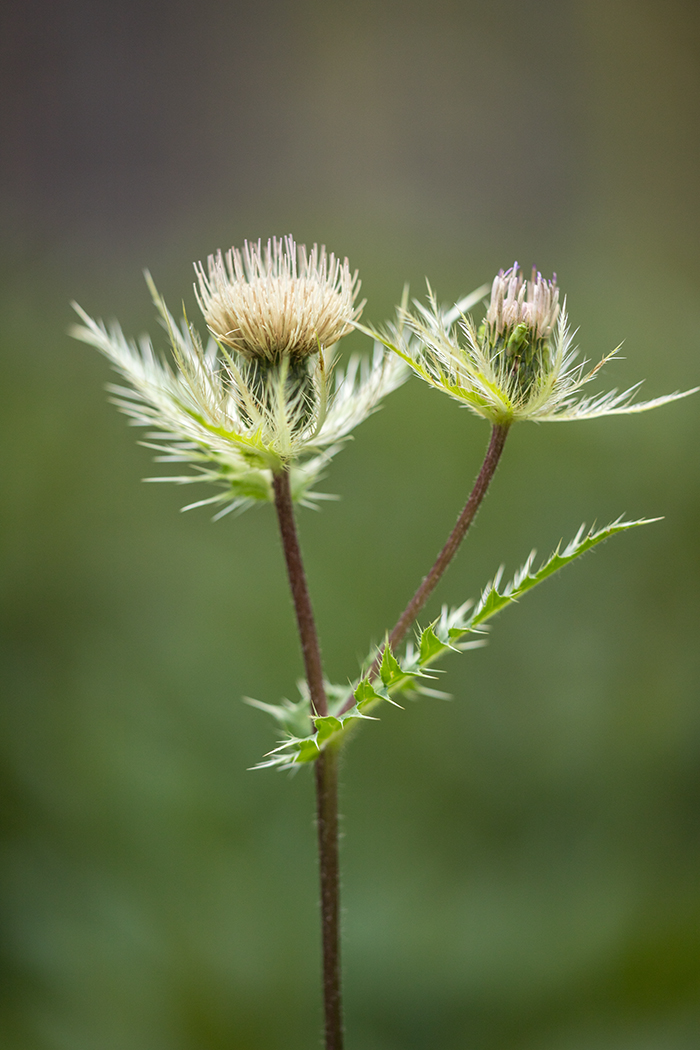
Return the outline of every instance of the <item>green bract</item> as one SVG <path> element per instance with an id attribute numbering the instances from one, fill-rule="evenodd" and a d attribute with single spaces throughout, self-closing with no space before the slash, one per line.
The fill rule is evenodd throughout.
<path id="1" fill-rule="evenodd" d="M 406 301 L 398 310 L 398 325 L 391 325 L 381 334 L 362 328 L 376 337 L 408 364 L 419 377 L 493 423 L 504 426 L 518 420 L 563 421 L 645 411 L 686 396 L 698 389 L 675 393 L 637 404 L 631 401 L 640 383 L 620 393 L 616 391 L 580 398 L 580 391 L 617 352 L 618 347 L 590 369 L 586 362 L 577 362 L 578 350 L 572 345 L 575 333 L 570 332 L 565 304 L 560 308 L 555 280 L 547 281 L 534 271 L 531 281 L 523 281 L 516 264 L 509 271 L 499 273 L 493 283 L 490 302 L 483 322 L 477 326 L 468 311 L 485 297 L 486 286 L 463 299 L 452 310 L 440 307 L 431 291 L 426 306 L 414 300 L 415 313 L 408 310 Z"/>
<path id="2" fill-rule="evenodd" d="M 334 367 L 331 354 L 321 345 L 299 365 L 298 359 L 282 353 L 261 372 L 261 363 L 211 337 L 205 345 L 185 316 L 178 326 L 147 274 L 148 285 L 170 342 L 173 364 L 157 353 L 146 336 L 137 344 L 125 337 L 117 323 L 108 328 L 74 305 L 84 324 L 73 328 L 74 336 L 100 349 L 130 386 L 110 386 L 115 404 L 137 425 L 155 428 L 144 443 L 158 452 L 159 462 L 190 464 L 193 473 L 150 479 L 185 484 L 210 481 L 220 491 L 185 508 L 209 504 L 221 507 L 217 517 L 234 510 L 243 510 L 258 501 L 272 501 L 272 473 L 289 468 L 293 500 L 309 507 L 329 496 L 312 490 L 330 460 L 348 439 L 352 430 L 378 407 L 383 397 L 403 382 L 409 373 L 402 362 L 376 342 L 372 358 L 351 357 L 345 368 Z M 304 369 L 303 382 L 297 375 L 300 366 Z"/>

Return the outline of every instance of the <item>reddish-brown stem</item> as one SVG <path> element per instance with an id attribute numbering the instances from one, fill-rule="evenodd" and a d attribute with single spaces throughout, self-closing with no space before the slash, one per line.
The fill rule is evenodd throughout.
<path id="1" fill-rule="evenodd" d="M 288 470 L 273 475 L 274 496 L 282 543 L 298 626 L 305 669 L 313 714 L 324 716 L 328 713 L 328 704 L 325 690 L 319 642 L 296 528 Z"/>
<path id="2" fill-rule="evenodd" d="M 327 745 L 316 761 L 317 825 L 320 865 L 321 914 L 323 951 L 323 989 L 326 1050 L 342 1050 L 343 1042 L 340 959 L 340 883 L 338 837 L 338 748 Z"/>
<path id="3" fill-rule="evenodd" d="M 342 1050 L 343 1040 L 340 971 L 340 937 L 337 748 L 328 745 L 316 760 L 317 819 L 320 872 L 323 955 L 323 981 L 325 1028 L 325 1050 Z M 318 638 L 295 523 L 288 471 L 273 475 L 273 487 L 282 543 L 297 620 L 312 710 L 317 715 L 326 715 L 328 710 Z M 485 459 L 468 500 L 443 548 L 389 635 L 388 643 L 393 650 L 397 647 L 429 598 L 457 551 L 477 512 L 497 467 L 509 429 L 508 425 L 494 424 Z M 383 650 L 379 650 L 369 671 L 369 678 L 378 675 Z M 340 713 L 347 711 L 355 701 L 351 694 Z"/>
<path id="4" fill-rule="evenodd" d="M 340 894 L 339 881 L 337 749 L 330 746 L 325 748 L 316 760 L 317 820 L 319 858 L 323 963 L 323 989 L 325 1028 L 325 1050 L 343 1050 L 343 1036 L 340 969 Z M 273 475 L 273 487 L 282 543 L 297 620 L 312 710 L 317 715 L 326 715 L 328 711 L 319 642 L 296 529 L 288 471 Z"/>
<path id="5" fill-rule="evenodd" d="M 392 649 L 397 647 L 425 604 L 456 553 L 470 526 L 485 495 L 495 471 L 502 453 L 509 427 L 502 425 L 494 425 L 486 455 L 480 471 L 466 504 L 438 557 L 398 620 L 389 637 L 389 644 Z"/>
<path id="6" fill-rule="evenodd" d="M 396 649 L 423 608 L 458 549 L 477 513 L 498 465 L 509 429 L 509 424 L 494 424 L 489 445 L 481 468 L 469 497 L 450 535 L 432 567 L 421 583 L 389 635 L 388 643 L 392 651 Z M 368 676 L 371 680 L 378 675 L 384 648 L 381 646 L 368 672 Z M 352 694 L 341 708 L 341 714 L 350 709 L 355 702 Z"/>

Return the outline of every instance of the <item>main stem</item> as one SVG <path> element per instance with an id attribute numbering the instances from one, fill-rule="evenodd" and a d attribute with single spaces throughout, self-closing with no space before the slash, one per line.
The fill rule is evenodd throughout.
<path id="1" fill-rule="evenodd" d="M 509 429 L 509 424 L 494 424 L 488 448 L 481 468 L 468 499 L 450 535 L 432 567 L 421 583 L 389 635 L 388 643 L 392 651 L 396 649 L 423 608 L 458 549 L 477 513 L 498 465 Z M 376 655 L 367 676 L 372 679 L 378 675 L 383 653 L 383 646 Z M 340 713 L 344 713 L 354 704 L 354 696 L 349 696 Z"/>
<path id="2" fill-rule="evenodd" d="M 343 1040 L 340 971 L 340 935 L 337 749 L 327 746 L 316 760 L 317 821 L 320 878 L 323 961 L 323 985 L 326 1050 L 342 1050 Z M 328 703 L 324 685 L 320 647 L 295 522 L 288 470 L 273 475 L 275 503 L 290 586 L 296 614 L 311 705 L 314 714 L 322 716 L 328 714 Z"/>

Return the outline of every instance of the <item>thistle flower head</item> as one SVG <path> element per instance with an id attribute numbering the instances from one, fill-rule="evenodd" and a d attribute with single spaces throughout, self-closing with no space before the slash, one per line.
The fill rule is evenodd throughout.
<path id="1" fill-rule="evenodd" d="M 217 330 L 216 318 L 236 318 L 236 331 L 226 319 L 206 345 L 185 316 L 178 325 L 147 275 L 152 297 L 169 338 L 171 360 L 158 354 L 146 336 L 137 344 L 125 338 L 119 326 L 95 321 L 76 305 L 83 323 L 72 330 L 77 338 L 100 349 L 128 384 L 110 387 L 114 402 L 136 425 L 152 428 L 144 443 L 157 451 L 160 462 L 191 464 L 195 473 L 151 479 L 186 484 L 205 480 L 217 486 L 217 494 L 192 505 L 211 504 L 221 506 L 220 515 L 272 498 L 272 474 L 289 468 L 293 499 L 310 506 L 329 496 L 311 490 L 328 463 L 349 437 L 352 430 L 378 407 L 382 398 L 409 375 L 404 363 L 377 344 L 370 360 L 351 357 L 344 369 L 335 366 L 326 349 L 344 334 L 358 310 L 353 304 L 359 284 L 348 268 L 314 247 L 309 254 L 290 239 L 271 242 L 265 254 L 259 246 L 228 254 L 229 271 L 224 270 L 220 255 L 210 261 L 209 280 L 200 271 L 200 300 L 211 329 Z M 246 271 L 239 277 L 235 274 L 245 259 Z"/>
<path id="2" fill-rule="evenodd" d="M 559 312 L 559 291 L 556 285 L 556 274 L 548 281 L 533 266 L 531 280 L 524 280 L 516 262 L 508 271 L 500 270 L 493 279 L 491 299 L 483 322 L 493 343 L 502 339 L 508 349 L 511 345 L 513 353 L 527 341 L 533 343 L 544 342 L 551 337 Z"/>
<path id="3" fill-rule="evenodd" d="M 556 286 L 556 276 L 550 281 L 543 279 L 533 266 L 531 281 L 525 281 L 516 262 L 508 271 L 500 270 L 493 283 L 491 297 L 484 321 L 478 332 L 478 337 L 487 348 L 492 360 L 500 360 L 502 370 L 510 373 L 513 387 L 522 395 L 527 395 L 548 364 L 548 348 L 559 312 L 559 292 Z"/>
<path id="4" fill-rule="evenodd" d="M 298 360 L 331 347 L 350 330 L 352 322 L 359 317 L 363 304 L 355 305 L 360 286 L 357 273 L 351 274 L 347 259 L 342 262 L 315 244 L 311 251 L 287 238 L 269 240 L 266 245 L 245 243 L 242 251 L 232 247 L 224 256 L 221 251 L 208 257 L 206 274 L 202 263 L 195 265 L 198 281 L 195 292 L 209 329 L 217 340 L 251 360 L 276 362 L 285 356 Z"/>
<path id="5" fill-rule="evenodd" d="M 508 271 L 500 270 L 493 282 L 491 296 L 484 323 L 489 329 L 494 340 L 501 338 L 508 344 L 517 328 L 524 328 L 532 340 L 545 340 L 551 337 L 559 312 L 559 291 L 556 285 L 556 275 L 549 281 L 533 268 L 530 281 L 526 281 L 519 272 L 517 261 Z"/>
<path id="6" fill-rule="evenodd" d="M 400 356 L 424 380 L 497 425 L 507 425 L 517 420 L 560 421 L 644 411 L 677 399 L 695 391 L 678 392 L 645 402 L 632 403 L 640 383 L 620 393 L 614 391 L 582 398 L 579 391 L 596 376 L 601 367 L 618 353 L 616 348 L 593 367 L 576 359 L 578 354 L 568 322 L 565 300 L 560 306 L 556 277 L 548 281 L 533 269 L 531 280 L 523 280 L 517 263 L 507 271 L 500 271 L 494 280 L 489 304 L 482 322 L 478 326 L 468 312 L 484 298 L 489 288 L 485 285 L 450 308 L 440 307 L 430 289 L 427 306 L 414 300 L 415 311 L 409 310 L 407 301 L 398 309 L 398 325 L 390 326 L 381 341 Z"/>

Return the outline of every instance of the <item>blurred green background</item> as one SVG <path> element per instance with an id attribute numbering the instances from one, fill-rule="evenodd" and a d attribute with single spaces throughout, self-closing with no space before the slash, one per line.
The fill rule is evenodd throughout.
<path id="1" fill-rule="evenodd" d="M 140 484 L 155 468 L 104 394 L 108 364 L 68 336 L 71 298 L 136 335 L 147 328 L 162 342 L 140 271 L 148 266 L 173 310 L 183 298 L 194 316 L 191 263 L 219 247 L 290 232 L 300 241 L 323 242 L 360 269 L 370 323 L 388 317 L 406 279 L 420 296 L 427 275 L 442 301 L 453 301 L 514 261 L 558 274 L 583 351 L 593 359 L 625 340 L 625 360 L 605 369 L 605 387 L 645 380 L 646 397 L 699 383 L 700 9 L 695 0 L 438 0 L 434 2 L 179 0 L 7 0 L 0 15 L 2 300 L 2 611 L 3 987 L 0 1043 L 9 1050 L 294 1050 L 317 1046 L 320 1021 L 312 778 L 245 771 L 275 742 L 274 728 L 239 698 L 292 696 L 302 666 L 270 508 L 211 524 L 207 510 L 178 514 L 190 491 Z M 352 743 L 343 772 L 345 950 L 348 1050 L 673 1050 L 700 1046 L 700 715 L 698 705 L 699 399 L 645 415 L 552 427 L 518 426 L 474 531 L 430 607 L 475 596 L 502 560 L 514 571 L 535 544 L 543 556 L 584 521 L 664 514 L 664 521 L 609 543 L 496 621 L 488 648 L 446 661 L 444 682 L 455 698 L 387 710 Z M 430 564 L 464 500 L 488 438 L 488 426 L 413 380 L 359 430 L 322 487 L 343 498 L 299 519 L 328 671 L 335 681 L 353 676 L 370 639 L 379 639 Z"/>

